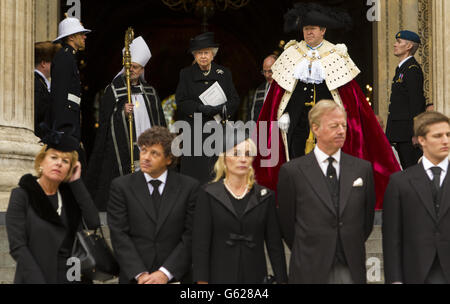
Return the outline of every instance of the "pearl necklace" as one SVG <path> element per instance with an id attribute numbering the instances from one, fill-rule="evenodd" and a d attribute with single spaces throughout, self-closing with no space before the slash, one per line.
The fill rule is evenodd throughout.
<path id="1" fill-rule="evenodd" d="M 212 65 L 210 65 L 210 67 L 208 71 L 206 72 L 202 72 L 205 77 L 209 75 L 211 71 Z"/>
<path id="2" fill-rule="evenodd" d="M 246 186 L 244 191 L 242 195 L 239 196 L 234 194 L 234 193 L 226 183 L 226 180 L 224 180 L 224 185 L 225 187 L 235 199 L 239 200 L 243 199 L 246 195 L 248 190 L 248 183 Z"/>

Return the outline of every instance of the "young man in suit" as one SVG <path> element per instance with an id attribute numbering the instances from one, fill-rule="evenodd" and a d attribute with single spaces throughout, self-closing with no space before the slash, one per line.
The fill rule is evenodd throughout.
<path id="1" fill-rule="evenodd" d="M 283 165 L 280 171 L 278 186 L 278 197 L 280 221 L 285 241 L 292 251 L 290 266 L 289 283 L 337 284 L 342 283 L 366 283 L 365 243 L 373 228 L 375 198 L 372 167 L 370 163 L 343 153 L 341 149 L 346 139 L 347 119 L 345 109 L 332 100 L 322 100 L 312 108 L 309 114 L 310 127 L 317 139 L 317 145 L 310 154 L 293 160 Z"/>
<path id="2" fill-rule="evenodd" d="M 138 140 L 138 144 L 140 151 L 140 165 L 141 171 L 117 178 L 112 182 L 107 210 L 112 244 L 121 269 L 119 279 L 119 283 L 158 284 L 165 284 L 171 281 L 189 282 L 188 278 L 191 268 L 191 247 L 192 221 L 199 184 L 193 179 L 167 169 L 174 161 L 174 157 L 171 152 L 171 145 L 174 137 L 167 128 L 156 126 L 142 133 Z"/>
<path id="3" fill-rule="evenodd" d="M 443 283 L 450 283 L 450 247 L 448 241 L 450 237 L 450 180 L 449 175 L 450 121 L 448 117 L 438 112 L 425 112 L 414 119 L 414 130 L 424 154 L 422 161 L 418 164 L 391 176 L 384 198 L 383 225 L 383 240 L 384 266 L 386 283 L 436 284 Z"/>
<path id="4" fill-rule="evenodd" d="M 421 43 L 420 37 L 416 33 L 409 31 L 400 31 L 396 36 L 396 41 L 394 45 L 394 55 L 399 58 L 400 62 L 396 70 L 392 85 L 386 132 L 387 137 L 398 153 L 402 168 L 405 169 L 416 164 L 421 156 L 422 152 L 419 148 L 414 146 L 413 141 L 413 121 L 414 117 L 425 111 L 425 101 L 423 85 L 424 81 L 424 77 L 421 67 L 414 57 Z"/>
<path id="5" fill-rule="evenodd" d="M 43 133 L 40 129 L 39 125 L 46 120 L 45 119 L 50 107 L 50 86 L 51 64 L 54 56 L 60 47 L 60 46 L 49 41 L 35 43 L 35 61 L 34 80 L 35 78 L 34 96 L 35 112 L 34 119 L 35 123 L 34 132 L 36 136 L 42 139 Z"/>

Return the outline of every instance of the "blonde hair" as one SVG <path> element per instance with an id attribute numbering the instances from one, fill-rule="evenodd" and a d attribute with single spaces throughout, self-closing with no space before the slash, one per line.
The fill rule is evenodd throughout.
<path id="1" fill-rule="evenodd" d="M 347 118 L 347 114 L 345 108 L 342 106 L 338 104 L 333 100 L 324 99 L 324 100 L 319 101 L 310 111 L 308 115 L 309 123 L 311 130 L 313 123 L 320 127 L 320 122 L 321 118 L 325 113 L 330 112 L 336 109 L 337 109 L 343 112 L 346 118 Z"/>
<path id="2" fill-rule="evenodd" d="M 226 178 L 227 172 L 227 170 L 225 162 L 226 153 L 221 153 L 218 158 L 214 166 L 215 177 L 212 183 L 219 182 L 222 178 Z M 247 176 L 247 183 L 249 187 L 249 189 L 252 189 L 256 181 L 255 178 L 255 172 L 252 166 L 250 166 L 249 172 Z M 252 139 L 246 139 L 248 140 L 244 141 L 250 145 L 250 155 L 256 155 L 257 148 L 255 144 Z M 234 146 L 233 149 L 235 148 Z"/>
<path id="3" fill-rule="evenodd" d="M 47 155 L 47 154 L 50 149 L 47 145 L 44 145 L 42 149 L 40 151 L 36 156 L 34 162 L 34 168 L 39 179 L 42 175 L 41 164 Z M 68 152 L 64 152 L 54 149 L 52 149 L 60 153 L 65 157 L 69 158 L 70 160 L 70 165 L 69 172 L 67 176 L 64 180 L 64 182 L 65 182 L 69 181 L 73 173 L 72 170 L 75 165 L 78 161 L 78 152 L 76 151 Z"/>

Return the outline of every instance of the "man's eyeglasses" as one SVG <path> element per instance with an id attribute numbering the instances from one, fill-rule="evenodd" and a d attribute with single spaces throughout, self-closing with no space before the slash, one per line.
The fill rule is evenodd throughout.
<path id="1" fill-rule="evenodd" d="M 273 71 L 271 70 L 262 70 L 261 73 L 262 75 L 269 74 L 273 74 Z"/>

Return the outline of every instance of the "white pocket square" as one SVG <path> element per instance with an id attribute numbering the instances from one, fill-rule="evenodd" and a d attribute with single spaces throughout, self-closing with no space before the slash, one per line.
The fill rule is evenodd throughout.
<path id="1" fill-rule="evenodd" d="M 362 178 L 358 178 L 358 179 L 354 181 L 353 186 L 354 187 L 362 187 L 364 185 L 363 180 Z"/>

